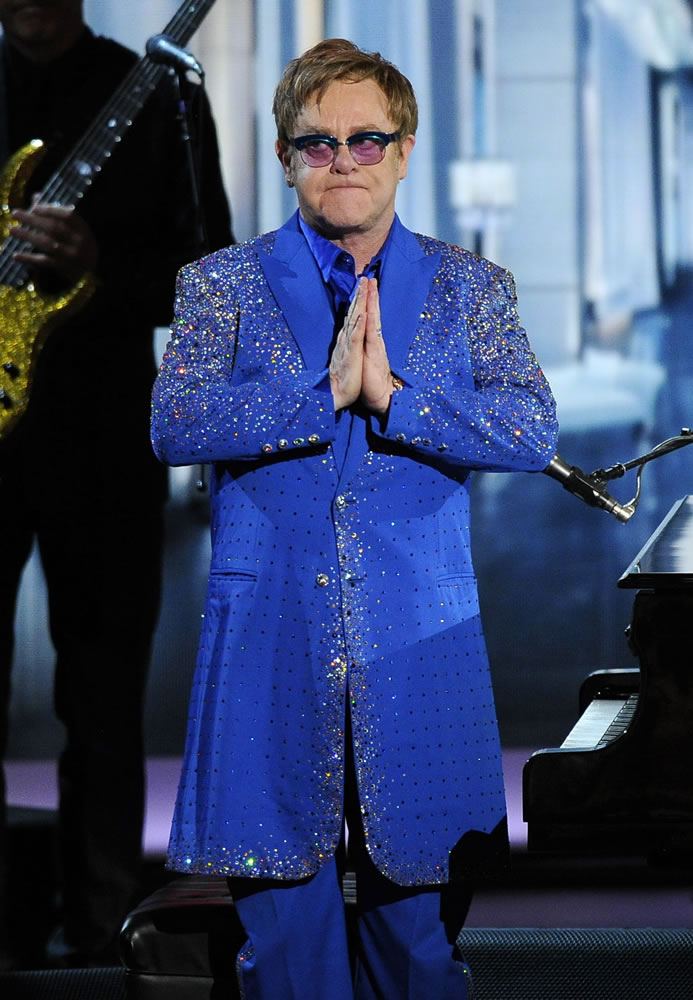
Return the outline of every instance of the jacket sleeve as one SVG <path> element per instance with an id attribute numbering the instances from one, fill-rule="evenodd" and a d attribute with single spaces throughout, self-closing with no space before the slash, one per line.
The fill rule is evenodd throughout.
<path id="1" fill-rule="evenodd" d="M 167 464 L 180 465 L 222 461 L 256 461 L 276 453 L 323 446 L 336 436 L 336 419 L 326 371 L 305 371 L 292 336 L 279 319 L 274 318 L 275 336 L 260 328 L 268 315 L 244 297 L 244 306 L 219 283 L 224 266 L 216 267 L 213 256 L 183 267 L 178 276 L 171 336 L 152 391 L 152 442 L 156 455 Z M 238 350 L 241 338 L 252 343 L 252 350 Z"/>
<path id="2" fill-rule="evenodd" d="M 555 453 L 558 428 L 554 398 L 518 318 L 514 278 L 510 273 L 486 262 L 483 281 L 477 276 L 471 292 L 462 299 L 462 310 L 447 322 L 468 342 L 465 351 L 468 369 L 432 377 L 430 368 L 412 366 L 398 373 L 404 383 L 403 390 L 394 391 L 387 420 L 377 428 L 373 420 L 373 431 L 443 467 L 462 467 L 501 471 L 508 470 L 543 471 Z"/>

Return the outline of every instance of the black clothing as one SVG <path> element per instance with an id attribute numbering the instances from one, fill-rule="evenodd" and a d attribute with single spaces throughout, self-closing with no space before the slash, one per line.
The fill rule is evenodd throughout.
<path id="1" fill-rule="evenodd" d="M 201 193 L 207 225 L 208 246 L 197 243 L 189 171 L 171 80 L 167 76 L 151 97 L 79 205 L 100 246 L 97 292 L 82 310 L 50 334 L 40 356 L 28 412 L 0 445 L 0 519 L 7 537 L 0 588 L 0 750 L 7 748 L 7 706 L 17 588 L 33 540 L 37 538 L 48 590 L 51 637 L 56 650 L 55 708 L 66 729 L 66 747 L 59 763 L 60 813 L 66 943 L 87 958 L 98 955 L 117 962 L 114 944 L 138 883 L 143 810 L 142 705 L 151 643 L 159 606 L 163 501 L 166 493 L 165 469 L 154 459 L 149 440 L 150 389 L 154 374 L 153 327 L 170 322 L 177 268 L 201 253 L 233 242 L 214 125 L 200 88 L 194 105 L 202 149 Z M 86 31 L 72 50 L 47 66 L 31 65 L 5 43 L 3 76 L 7 149 L 12 153 L 34 138 L 43 138 L 48 150 L 30 178 L 29 191 L 39 190 L 105 105 L 138 57 L 127 48 Z"/>

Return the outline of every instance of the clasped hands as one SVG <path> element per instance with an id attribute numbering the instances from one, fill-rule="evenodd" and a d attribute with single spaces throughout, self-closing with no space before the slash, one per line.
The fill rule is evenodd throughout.
<path id="1" fill-rule="evenodd" d="M 359 281 L 356 293 L 351 303 L 342 328 L 337 337 L 330 361 L 329 370 L 330 383 L 336 412 L 357 402 L 367 410 L 381 416 L 387 413 L 394 386 L 392 374 L 382 333 L 377 279 L 361 277 Z"/>
<path id="2" fill-rule="evenodd" d="M 72 282 L 77 281 L 85 272 L 94 270 L 98 257 L 98 247 L 90 228 L 73 206 L 66 206 L 50 203 L 40 203 L 36 196 L 30 209 L 14 209 L 11 214 L 17 224 L 12 230 L 12 236 L 31 245 L 31 250 L 19 251 L 14 254 L 15 259 L 40 270 L 53 269 Z"/>

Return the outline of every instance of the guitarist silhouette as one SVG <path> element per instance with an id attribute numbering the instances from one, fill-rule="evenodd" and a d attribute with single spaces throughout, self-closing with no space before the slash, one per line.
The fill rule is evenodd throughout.
<path id="1" fill-rule="evenodd" d="M 165 471 L 153 457 L 149 442 L 150 388 L 154 372 L 153 329 L 170 321 L 177 268 L 200 253 L 186 152 L 176 117 L 176 91 L 164 67 L 138 115 L 74 205 L 59 198 L 35 200 L 137 64 L 139 56 L 113 41 L 95 36 L 83 20 L 82 0 L 0 0 L 2 34 L 0 65 L 0 144 L 6 151 L 3 175 L 8 189 L 22 192 L 24 202 L 3 210 L 5 227 L 12 225 L 13 257 L 21 275 L 17 290 L 34 287 L 49 304 L 80 294 L 39 339 L 27 409 L 0 442 L 0 517 L 6 534 L 0 588 L 0 747 L 6 749 L 15 603 L 21 574 L 36 541 L 47 585 L 50 635 L 56 652 L 54 687 L 55 712 L 65 728 L 65 746 L 59 758 L 59 828 L 61 903 L 56 914 L 31 915 L 38 931 L 54 917 L 57 930 L 48 940 L 25 940 L 16 921 L 3 927 L 5 964 L 118 965 L 117 936 L 123 918 L 138 894 L 143 808 L 142 707 L 151 642 L 158 614 Z M 229 211 L 221 177 L 215 128 L 202 88 L 189 84 L 196 93 L 194 122 L 202 169 L 199 183 L 210 249 L 232 242 Z M 35 869 L 42 859 L 9 859 L 4 820 L 0 825 L 0 858 L 9 881 L 0 898 L 12 906 L 28 862 Z M 5 329 L 26 321 L 8 280 L 0 318 Z M 6 360 L 4 368 L 10 382 L 0 407 L 11 408 L 14 373 Z M 212 2 L 182 5 L 180 16 L 189 8 L 210 8 Z"/>

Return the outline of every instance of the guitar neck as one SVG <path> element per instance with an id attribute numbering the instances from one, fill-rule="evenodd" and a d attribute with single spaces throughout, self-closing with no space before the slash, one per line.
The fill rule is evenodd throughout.
<path id="1" fill-rule="evenodd" d="M 153 63 L 146 54 L 133 66 L 112 97 L 68 156 L 49 179 L 41 192 L 41 200 L 64 204 L 74 204 L 82 198 L 149 97 L 168 70 L 165 65 Z M 216 0 L 186 0 L 164 29 L 163 33 L 177 45 L 185 45 Z"/>
<path id="2" fill-rule="evenodd" d="M 91 275 L 85 275 L 70 288 L 55 294 L 47 293 L 31 280 L 31 270 L 15 258 L 17 251 L 32 250 L 32 243 L 20 240 L 11 232 L 15 227 L 7 220 L 15 195 L 18 203 L 23 201 L 31 158 L 43 144 L 39 141 L 17 151 L 6 164 L 0 164 L 0 222 L 6 237 L 0 251 L 0 344 L 4 355 L 0 364 L 0 434 L 8 434 L 27 410 L 34 382 L 36 366 L 47 335 L 61 322 L 82 308 L 94 291 L 95 283 Z M 39 200 L 68 204 L 76 203 L 97 177 L 101 168 L 167 69 L 144 55 L 132 68 L 106 106 L 42 190 Z M 216 0 L 186 0 L 162 33 L 176 47 L 184 46 Z"/>

